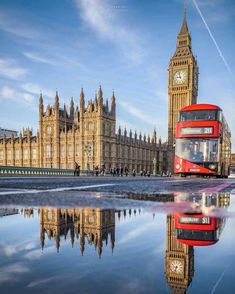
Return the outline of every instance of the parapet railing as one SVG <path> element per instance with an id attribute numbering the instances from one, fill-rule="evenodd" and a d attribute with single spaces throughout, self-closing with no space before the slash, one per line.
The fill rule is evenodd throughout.
<path id="1" fill-rule="evenodd" d="M 0 166 L 0 176 L 25 176 L 29 175 L 38 176 L 73 176 L 74 174 L 74 170 L 72 169 L 67 169 L 47 168 L 25 167 L 7 166 L 6 166 Z M 80 175 L 84 176 L 86 175 L 88 176 L 93 175 L 93 171 L 86 170 L 82 170 L 81 172 L 80 170 Z"/>

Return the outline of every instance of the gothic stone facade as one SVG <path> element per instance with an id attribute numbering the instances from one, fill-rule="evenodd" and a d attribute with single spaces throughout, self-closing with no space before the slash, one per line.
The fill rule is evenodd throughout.
<path id="1" fill-rule="evenodd" d="M 33 136 L 31 130 L 27 129 L 16 138 L 13 134 L 9 137 L 4 136 L 0 138 L 0 165 L 9 166 L 15 166 L 38 167 L 72 169 L 75 161 L 83 168 L 92 170 L 95 166 L 100 166 L 105 165 L 106 170 L 116 167 L 123 168 L 127 167 L 130 171 L 134 169 L 138 172 L 142 170 L 153 172 L 153 160 L 156 159 L 156 172 L 167 171 L 167 144 L 161 142 L 160 138 L 157 143 L 156 131 L 153 132 L 152 138 L 131 133 L 119 128 L 118 133 L 116 133 L 116 99 L 114 93 L 111 98 L 111 107 L 107 101 L 103 103 L 103 94 L 100 86 L 98 93 L 93 101 L 89 100 L 85 108 L 85 96 L 82 88 L 80 95 L 79 107 L 75 107 L 73 99 L 71 99 L 69 111 L 67 111 L 66 106 L 60 109 L 58 94 L 56 94 L 53 106 L 48 105 L 44 111 L 43 95 L 40 95 L 39 104 L 39 130 L 36 136 Z"/>

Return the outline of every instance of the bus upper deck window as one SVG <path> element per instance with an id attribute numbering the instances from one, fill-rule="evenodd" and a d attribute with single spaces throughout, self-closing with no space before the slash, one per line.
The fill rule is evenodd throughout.
<path id="1" fill-rule="evenodd" d="M 222 111 L 218 111 L 218 121 L 222 122 Z"/>

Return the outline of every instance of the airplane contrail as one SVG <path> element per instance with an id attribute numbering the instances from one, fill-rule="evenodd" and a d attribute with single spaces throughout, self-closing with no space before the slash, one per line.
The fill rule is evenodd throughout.
<path id="1" fill-rule="evenodd" d="M 201 11 L 196 1 L 197 0 L 192 0 L 196 9 L 198 12 L 211 38 L 220 56 L 226 68 L 231 75 L 233 77 L 234 77 L 231 69 L 225 58 L 220 49 L 210 29 L 206 21 L 205 20 L 204 16 L 203 16 Z"/>

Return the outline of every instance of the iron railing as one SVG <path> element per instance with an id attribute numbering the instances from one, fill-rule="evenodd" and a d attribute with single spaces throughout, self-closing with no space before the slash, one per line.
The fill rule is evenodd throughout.
<path id="1" fill-rule="evenodd" d="M 74 174 L 74 170 L 72 169 L 67 169 L 47 168 L 28 167 L 8 166 L 0 166 L 0 176 L 25 176 L 29 175 L 30 176 L 73 176 Z M 90 176 L 94 174 L 93 171 L 85 170 L 80 171 L 80 176 Z"/>

